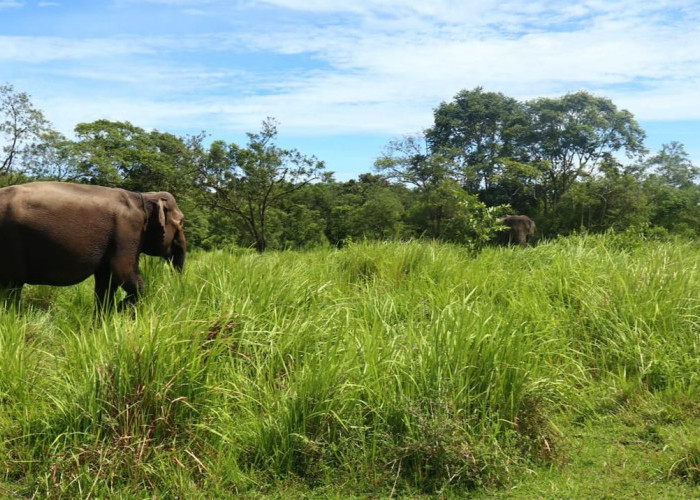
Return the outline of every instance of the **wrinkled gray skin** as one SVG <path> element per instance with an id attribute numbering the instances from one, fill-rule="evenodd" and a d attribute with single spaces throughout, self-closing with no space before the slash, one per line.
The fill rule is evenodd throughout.
<path id="1" fill-rule="evenodd" d="M 115 291 L 120 285 L 127 293 L 123 303 L 134 303 L 145 288 L 138 266 L 140 253 L 166 258 L 179 271 L 183 269 L 186 253 L 186 241 L 183 227 L 184 217 L 172 195 L 167 192 L 136 193 L 120 189 L 58 182 L 36 182 L 0 188 L 0 290 L 17 303 L 24 283 L 60 286 L 76 284 L 94 274 L 96 303 L 99 312 L 113 305 Z"/>
<path id="2" fill-rule="evenodd" d="M 500 223 L 508 228 L 498 234 L 499 243 L 506 245 L 515 244 L 525 247 L 533 241 L 536 229 L 534 221 L 525 215 L 509 215 L 500 219 Z"/>

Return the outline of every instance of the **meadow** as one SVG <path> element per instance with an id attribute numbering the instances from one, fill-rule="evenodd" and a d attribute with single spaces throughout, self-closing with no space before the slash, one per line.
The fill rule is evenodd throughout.
<path id="1" fill-rule="evenodd" d="M 70 288 L 26 287 L 20 309 L 0 311 L 0 497 L 98 498 L 363 497 L 643 498 L 687 498 L 700 495 L 700 250 L 694 241 L 643 241 L 630 235 L 608 235 L 565 237 L 530 248 L 488 248 L 475 256 L 454 245 L 424 242 L 354 243 L 342 249 L 256 253 L 238 249 L 190 253 L 183 276 L 175 274 L 159 259 L 141 259 L 147 292 L 134 311 L 109 314 L 102 322 L 93 318 L 92 280 Z"/>

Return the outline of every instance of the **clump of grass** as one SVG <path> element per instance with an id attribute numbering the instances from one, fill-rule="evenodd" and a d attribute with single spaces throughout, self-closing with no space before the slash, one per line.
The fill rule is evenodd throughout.
<path id="1" fill-rule="evenodd" d="M 3 322 L 0 332 L 0 402 L 6 407 L 18 406 L 20 407 L 31 403 L 33 396 L 33 388 L 42 373 L 41 359 L 37 352 L 40 345 L 41 323 L 25 322 L 13 314 L 2 318 Z"/>
<path id="2" fill-rule="evenodd" d="M 680 478 L 695 486 L 700 485 L 700 441 L 694 441 L 684 445 L 681 451 L 677 455 L 678 457 L 669 469 L 669 476 Z"/>

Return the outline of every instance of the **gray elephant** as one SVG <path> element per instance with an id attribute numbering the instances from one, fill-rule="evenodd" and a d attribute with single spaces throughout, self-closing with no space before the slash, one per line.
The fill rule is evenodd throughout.
<path id="1" fill-rule="evenodd" d="M 184 217 L 172 195 L 167 192 L 152 192 L 140 193 L 114 188 L 58 182 L 36 182 L 0 188 L 0 288 L 8 292 L 13 301 L 18 302 L 23 284 L 39 284 L 61 286 L 76 284 L 94 274 L 97 310 L 107 309 L 113 304 L 115 290 L 120 286 L 128 293 L 123 303 L 135 303 L 145 287 L 138 266 L 140 253 L 166 258 L 179 271 L 183 269 L 186 253 L 186 240 L 184 230 Z"/>
<path id="2" fill-rule="evenodd" d="M 507 227 L 497 235 L 499 243 L 504 245 L 515 244 L 525 247 L 533 241 L 536 228 L 534 221 L 527 216 L 523 215 L 508 215 L 500 219 L 500 223 Z"/>

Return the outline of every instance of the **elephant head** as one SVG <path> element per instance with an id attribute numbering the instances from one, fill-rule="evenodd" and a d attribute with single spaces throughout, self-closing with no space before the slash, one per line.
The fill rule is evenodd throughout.
<path id="1" fill-rule="evenodd" d="M 142 194 L 147 216 L 143 251 L 148 255 L 162 257 L 169 261 L 178 271 L 182 271 L 184 265 L 187 245 L 184 230 L 184 215 L 180 210 L 173 196 L 167 192 L 148 192 Z"/>
<path id="2" fill-rule="evenodd" d="M 499 243 L 504 245 L 515 244 L 525 247 L 529 245 L 534 239 L 536 227 L 534 221 L 527 216 L 523 215 L 508 215 L 501 218 L 499 222 L 505 227 L 498 236 Z"/>

